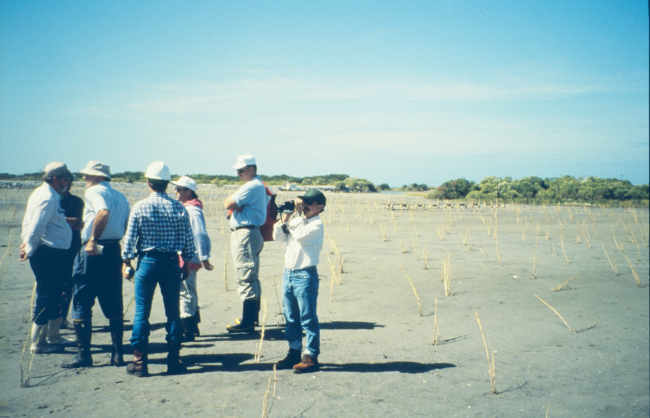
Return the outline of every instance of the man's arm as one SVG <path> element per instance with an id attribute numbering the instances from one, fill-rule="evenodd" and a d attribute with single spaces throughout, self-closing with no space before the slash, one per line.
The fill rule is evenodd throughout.
<path id="1" fill-rule="evenodd" d="M 19 261 L 24 261 L 34 253 L 39 245 L 40 239 L 45 234 L 45 228 L 47 224 L 57 212 L 57 205 L 50 200 L 45 200 L 40 202 L 34 209 L 31 217 L 28 222 L 26 229 L 22 231 L 23 242 L 19 256 Z"/>
<path id="2" fill-rule="evenodd" d="M 232 196 L 228 197 L 224 200 L 224 208 L 227 210 L 241 210 L 241 209 L 232 198 Z"/>
<path id="3" fill-rule="evenodd" d="M 90 239 L 89 240 L 86 245 L 85 250 L 89 256 L 95 255 L 98 253 L 97 246 L 97 242 L 100 238 L 104 231 L 107 225 L 110 215 L 110 211 L 107 209 L 101 209 L 97 214 L 94 220 Z"/>
<path id="4" fill-rule="evenodd" d="M 66 217 L 67 222 L 70 226 L 73 231 L 80 230 L 82 230 L 84 225 L 80 218 L 72 217 Z"/>

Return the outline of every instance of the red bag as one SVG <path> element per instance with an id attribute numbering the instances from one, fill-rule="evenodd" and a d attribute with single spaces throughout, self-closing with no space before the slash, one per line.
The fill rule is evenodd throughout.
<path id="1" fill-rule="evenodd" d="M 268 188 L 265 183 L 263 183 L 266 190 L 266 195 L 271 197 L 267 206 L 267 215 L 265 223 L 259 227 L 261 233 L 264 241 L 273 241 L 273 226 L 277 221 L 277 211 L 278 207 L 275 200 L 277 195 Z"/>

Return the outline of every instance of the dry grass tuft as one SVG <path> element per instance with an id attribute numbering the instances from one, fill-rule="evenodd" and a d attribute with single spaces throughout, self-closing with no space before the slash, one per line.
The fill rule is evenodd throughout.
<path id="1" fill-rule="evenodd" d="M 265 326 L 267 318 L 268 308 L 267 310 L 268 304 L 268 298 L 264 298 L 262 306 L 262 325 L 260 342 L 256 351 L 255 358 L 255 363 L 259 363 L 261 357 L 262 349 L 265 333 Z"/>
<path id="2" fill-rule="evenodd" d="M 626 259 L 629 265 L 635 279 L 637 287 L 643 287 L 641 283 L 640 279 L 637 273 L 632 264 L 627 256 L 625 256 Z"/>
<path id="3" fill-rule="evenodd" d="M 439 324 L 437 312 L 438 299 L 436 298 L 435 297 L 434 317 L 433 330 L 433 334 L 432 345 L 437 345 L 439 336 Z"/>
<path id="4" fill-rule="evenodd" d="M 614 257 L 610 258 L 607 252 L 604 247 L 605 246 L 601 244 L 602 248 L 605 253 L 609 263 L 612 269 L 615 273 L 617 276 L 618 274 L 617 268 Z"/>
<path id="5" fill-rule="evenodd" d="M 551 292 L 557 292 L 563 290 L 564 287 L 572 280 L 576 277 L 580 275 L 582 273 L 577 273 L 579 274 L 574 275 L 558 286 L 552 289 L 551 288 Z"/>
<path id="6" fill-rule="evenodd" d="M 274 364 L 273 369 L 273 376 L 269 378 L 267 386 L 263 399 L 263 409 L 262 418 L 268 418 L 270 415 L 276 393 L 276 388 L 277 378 L 276 367 Z M 273 390 L 270 403 L 269 402 L 269 396 L 271 392 L 271 383 L 273 383 Z"/>
<path id="7" fill-rule="evenodd" d="M 578 330 L 571 329 L 571 328 L 561 315 L 560 315 L 558 311 L 554 309 L 551 305 L 546 302 L 537 295 L 535 293 L 535 297 L 536 297 L 553 311 L 564 323 L 570 331 L 570 332 L 575 333 L 579 333 L 590 329 L 595 327 L 597 323 L 593 322 L 595 323 L 589 327 L 584 329 Z"/>
<path id="8" fill-rule="evenodd" d="M 488 370 L 490 378 L 491 388 L 491 394 L 497 394 L 496 385 L 496 374 L 494 358 L 494 350 L 492 350 L 492 355 L 490 356 L 486 340 L 485 335 L 483 331 L 478 312 L 476 310 L 475 314 L 480 330 L 483 339 L 488 365 Z"/>
<path id="9" fill-rule="evenodd" d="M 411 279 L 405 271 L 401 264 L 399 262 L 398 264 L 407 278 L 411 286 L 413 291 L 416 298 L 417 303 L 419 311 L 419 316 L 423 316 L 423 308 L 421 304 L 421 300 L 413 283 Z"/>
<path id="10" fill-rule="evenodd" d="M 568 265 L 570 262 L 567 256 L 564 245 L 563 239 L 563 235 L 561 233 L 560 235 L 561 245 L 565 259 Z"/>
<path id="11" fill-rule="evenodd" d="M 451 296 L 452 294 L 450 291 L 450 284 L 451 262 L 451 254 L 449 253 L 442 261 L 443 265 L 442 270 L 442 276 L 441 280 L 444 286 L 445 296 Z"/>

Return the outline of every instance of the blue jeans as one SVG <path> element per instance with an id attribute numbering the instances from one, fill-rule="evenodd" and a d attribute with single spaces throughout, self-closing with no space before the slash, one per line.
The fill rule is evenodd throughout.
<path id="1" fill-rule="evenodd" d="M 307 343 L 304 353 L 316 359 L 320 353 L 320 328 L 317 313 L 317 304 L 319 281 L 316 265 L 300 270 L 285 269 L 283 277 L 283 311 L 286 322 L 285 335 L 291 349 L 302 349 L 302 331 L 304 328 L 307 338 Z"/>
<path id="2" fill-rule="evenodd" d="M 130 340 L 132 347 L 139 351 L 146 352 L 150 333 L 150 325 L 149 320 L 155 289 L 159 284 L 167 319 L 166 328 L 167 332 L 166 341 L 181 342 L 183 330 L 179 307 L 181 278 L 181 270 L 179 263 L 178 254 L 152 251 L 145 254 L 139 258 L 137 271 L 134 278 L 135 284 L 135 313 L 132 334 Z"/>

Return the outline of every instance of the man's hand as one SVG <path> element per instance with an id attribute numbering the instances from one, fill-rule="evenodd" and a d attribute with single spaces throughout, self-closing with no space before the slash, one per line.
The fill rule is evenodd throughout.
<path id="1" fill-rule="evenodd" d="M 181 280 L 185 280 L 189 277 L 190 273 L 190 264 L 189 260 L 185 260 L 184 267 L 183 265 L 182 271 Z"/>
<path id="2" fill-rule="evenodd" d="M 290 219 L 293 214 L 291 213 L 282 213 L 281 220 L 282 223 L 287 223 Z"/>
<path id="3" fill-rule="evenodd" d="M 26 261 L 28 259 L 26 249 L 25 251 L 26 245 L 26 243 L 22 243 L 19 248 L 20 249 L 19 254 L 19 261 L 22 262 Z"/>
<path id="4" fill-rule="evenodd" d="M 212 271 L 214 268 L 214 266 L 208 261 L 210 260 L 206 260 L 202 261 L 202 263 L 203 267 L 208 271 Z"/>
<path id="5" fill-rule="evenodd" d="M 124 278 L 130 281 L 132 280 L 133 276 L 127 269 L 129 269 L 133 270 L 129 259 L 127 264 L 127 262 L 125 262 L 123 263 L 122 268 L 122 273 Z"/>
<path id="6" fill-rule="evenodd" d="M 295 212 L 299 213 L 297 214 L 302 214 L 304 207 L 304 203 L 302 199 L 298 198 L 295 201 Z"/>
<path id="7" fill-rule="evenodd" d="M 93 256 L 98 254 L 97 244 L 96 241 L 88 241 L 85 247 L 85 249 L 86 253 L 90 256 Z"/>

